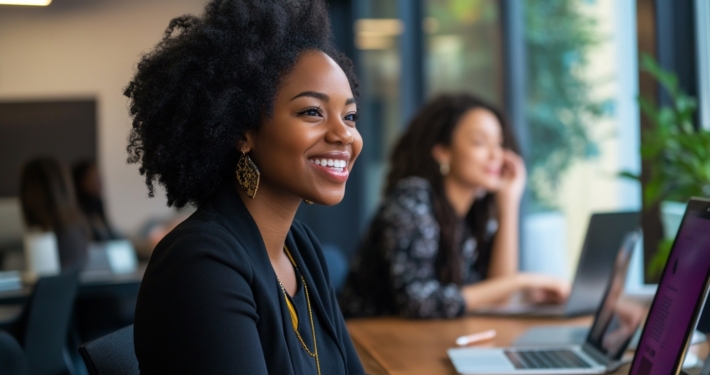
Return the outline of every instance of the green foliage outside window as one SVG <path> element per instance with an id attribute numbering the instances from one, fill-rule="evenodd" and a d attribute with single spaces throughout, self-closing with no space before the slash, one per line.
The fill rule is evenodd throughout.
<path id="1" fill-rule="evenodd" d="M 642 135 L 641 156 L 648 167 L 649 176 L 643 188 L 643 205 L 646 210 L 651 209 L 664 200 L 685 202 L 692 197 L 710 197 L 710 130 L 698 128 L 694 125 L 697 102 L 695 98 L 686 94 L 680 89 L 676 75 L 661 68 L 655 60 L 647 55 L 643 55 L 641 63 L 642 69 L 650 74 L 666 91 L 671 96 L 671 105 L 657 106 L 654 100 L 642 96 L 638 98 L 642 112 L 651 123 L 650 127 L 644 130 Z M 648 274 L 653 277 L 658 277 L 666 264 L 673 242 L 673 238 L 664 238 L 659 243 L 657 252 L 651 259 L 648 266 Z M 639 180 L 640 175 L 623 171 L 622 176 Z"/>
<path id="2" fill-rule="evenodd" d="M 604 40 L 598 33 L 596 20 L 580 10 L 588 0 L 524 0 L 527 83 L 526 114 L 530 138 L 524 141 L 530 146 L 526 159 L 530 176 L 529 183 L 534 211 L 555 209 L 557 205 L 557 189 L 563 175 L 574 161 L 589 158 L 599 154 L 596 144 L 590 135 L 590 126 L 610 112 L 611 101 L 592 98 L 591 94 L 595 84 L 581 75 L 590 64 L 586 54 Z M 499 52 L 494 45 L 499 44 L 500 1 L 494 0 L 428 0 L 428 15 L 437 21 L 437 34 L 457 36 L 464 47 L 460 59 L 466 74 L 458 78 L 459 85 L 447 83 L 446 91 L 469 90 L 496 102 L 496 80 L 500 62 L 494 61 Z M 471 86 L 472 81 L 478 82 L 481 86 Z"/>
<path id="3" fill-rule="evenodd" d="M 598 120 L 609 114 L 612 107 L 610 100 L 591 98 L 591 92 L 597 82 L 590 82 L 580 74 L 590 65 L 586 54 L 594 47 L 599 45 L 603 40 L 596 30 L 596 20 L 580 11 L 582 0 L 526 0 L 525 5 L 525 24 L 527 84 L 526 115 L 530 137 L 527 141 L 530 147 L 526 158 L 530 176 L 529 183 L 533 211 L 554 209 L 557 205 L 557 191 L 562 176 L 575 161 L 596 156 L 599 150 L 590 134 L 590 127 Z"/>

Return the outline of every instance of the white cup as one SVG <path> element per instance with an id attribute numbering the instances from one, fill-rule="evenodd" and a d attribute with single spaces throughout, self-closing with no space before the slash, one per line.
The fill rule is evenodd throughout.
<path id="1" fill-rule="evenodd" d="M 60 265 L 56 235 L 52 232 L 43 232 L 31 231 L 25 233 L 23 239 L 26 268 L 29 274 L 35 277 L 59 274 L 61 270 L 61 265 Z"/>

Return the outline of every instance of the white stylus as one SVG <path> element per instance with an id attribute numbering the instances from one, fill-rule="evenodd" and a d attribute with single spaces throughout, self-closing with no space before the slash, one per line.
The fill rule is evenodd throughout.
<path id="1" fill-rule="evenodd" d="M 463 346 L 484 341 L 492 339 L 496 336 L 497 332 L 492 329 L 485 331 L 460 337 L 456 339 L 456 345 Z"/>

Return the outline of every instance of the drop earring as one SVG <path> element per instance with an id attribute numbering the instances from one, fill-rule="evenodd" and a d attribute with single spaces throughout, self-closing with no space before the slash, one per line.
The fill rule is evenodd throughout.
<path id="1" fill-rule="evenodd" d="M 238 161 L 235 172 L 237 180 L 244 191 L 249 198 L 253 199 L 256 195 L 260 179 L 260 171 L 249 156 L 242 150 L 242 154 Z"/>
<path id="2" fill-rule="evenodd" d="M 450 172 L 450 168 L 448 163 L 440 163 L 440 172 L 442 176 L 447 176 Z"/>

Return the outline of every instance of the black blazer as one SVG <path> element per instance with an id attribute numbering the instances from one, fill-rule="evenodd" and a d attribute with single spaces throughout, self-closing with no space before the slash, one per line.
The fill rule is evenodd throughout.
<path id="1" fill-rule="evenodd" d="M 302 357 L 289 352 L 302 349 L 294 333 L 284 299 L 256 224 L 233 187 L 226 183 L 210 200 L 164 238 L 155 249 L 141 285 L 136 308 L 134 335 L 136 353 L 142 374 L 296 374 Z M 308 286 L 314 318 L 319 319 L 326 332 L 316 332 L 320 335 L 330 335 L 338 347 L 330 352 L 341 355 L 346 374 L 360 374 L 364 373 L 345 326 L 328 273 L 319 243 L 307 227 L 295 220 L 285 241 Z"/>

